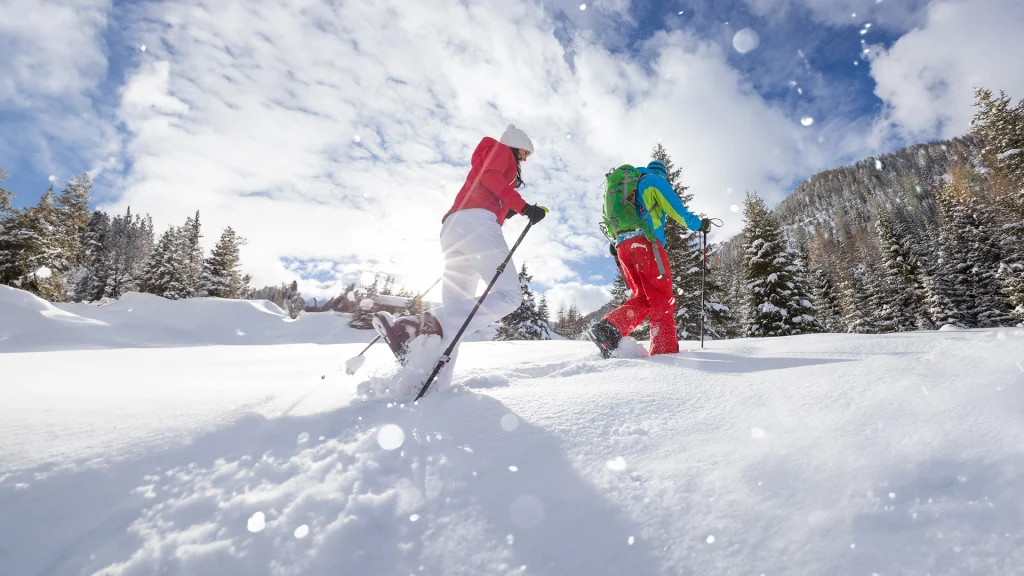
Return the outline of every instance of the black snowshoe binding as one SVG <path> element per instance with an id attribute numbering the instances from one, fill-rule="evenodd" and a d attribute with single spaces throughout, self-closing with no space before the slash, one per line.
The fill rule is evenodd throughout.
<path id="1" fill-rule="evenodd" d="M 603 358 L 607 359 L 611 357 L 611 353 L 619 346 L 622 336 L 616 327 L 606 320 L 602 320 L 590 326 L 587 330 L 587 335 L 598 347 Z"/>
<path id="2" fill-rule="evenodd" d="M 389 313 L 381 311 L 374 314 L 372 324 L 375 330 L 388 345 L 400 364 L 404 366 L 408 352 L 408 343 L 417 336 L 425 334 L 443 335 L 440 323 L 434 316 L 427 312 L 417 315 L 403 316 L 396 319 Z"/>

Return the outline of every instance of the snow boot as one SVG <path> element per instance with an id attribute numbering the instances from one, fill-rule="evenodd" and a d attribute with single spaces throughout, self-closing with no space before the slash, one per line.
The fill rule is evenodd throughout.
<path id="1" fill-rule="evenodd" d="M 590 338 L 598 347 L 601 353 L 602 357 L 606 359 L 610 357 L 612 352 L 617 349 L 622 338 L 621 334 L 615 326 L 606 320 L 602 320 L 588 327 L 588 334 Z"/>
<path id="2" fill-rule="evenodd" d="M 443 336 L 440 322 L 428 312 L 424 312 L 420 315 L 414 316 L 405 316 L 395 319 L 390 313 L 382 311 L 373 315 L 372 324 L 375 330 L 388 345 L 400 364 L 405 366 L 408 352 L 408 344 L 412 339 L 421 334 L 432 334 Z"/>

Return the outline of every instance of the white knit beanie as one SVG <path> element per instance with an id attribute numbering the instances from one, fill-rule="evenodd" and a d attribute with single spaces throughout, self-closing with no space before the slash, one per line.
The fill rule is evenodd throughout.
<path id="1" fill-rule="evenodd" d="M 499 141 L 511 148 L 515 148 L 528 151 L 532 154 L 534 151 L 533 143 L 524 131 L 515 127 L 511 122 L 507 126 Z"/>

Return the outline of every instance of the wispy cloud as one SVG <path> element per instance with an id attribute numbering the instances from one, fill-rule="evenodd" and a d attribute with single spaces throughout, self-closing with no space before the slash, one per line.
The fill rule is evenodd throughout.
<path id="1" fill-rule="evenodd" d="M 0 151 L 12 169 L 14 160 L 21 158 L 43 168 L 44 172 L 61 172 L 69 157 L 95 153 L 94 159 L 110 154 L 116 147 L 115 129 L 96 112 L 93 99 L 97 87 L 107 73 L 108 60 L 101 37 L 107 27 L 107 15 L 111 5 L 110 0 L 82 0 L 72 4 L 47 0 L 0 0 L 0 93 L 0 113 L 5 113 L 7 121 L 0 133 Z"/>
<path id="2" fill-rule="evenodd" d="M 4 56 L 0 61 L 0 101 L 26 108 L 39 107 L 40 99 L 59 98 L 88 105 L 87 92 L 95 87 L 106 71 L 107 59 L 98 40 L 106 26 L 110 0 L 85 0 L 72 4 L 43 0 L 1 0 L 0 5 L 0 47 Z"/>

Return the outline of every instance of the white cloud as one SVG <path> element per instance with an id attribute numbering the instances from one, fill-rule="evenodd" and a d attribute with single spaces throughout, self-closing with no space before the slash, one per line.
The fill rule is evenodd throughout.
<path id="1" fill-rule="evenodd" d="M 875 92 L 886 104 L 886 113 L 879 123 L 884 127 L 889 124 L 913 140 L 941 137 L 945 138 L 963 135 L 968 129 L 973 112 L 973 87 L 982 86 L 995 90 L 1002 89 L 1018 97 L 1024 94 L 1024 69 L 1016 56 L 1024 52 L 1024 4 L 1016 0 L 941 0 L 929 5 L 927 24 L 906 34 L 889 49 L 871 60 L 871 73 L 877 84 Z"/>
<path id="2" fill-rule="evenodd" d="M 545 292 L 552 320 L 554 320 L 557 312 L 562 305 L 569 306 L 574 300 L 582 314 L 587 314 L 596 310 L 608 302 L 611 298 L 611 294 L 606 287 L 573 281 L 556 285 Z"/>
<path id="3" fill-rule="evenodd" d="M 135 74 L 123 88 L 121 101 L 122 111 L 122 119 L 127 122 L 132 130 L 138 132 L 143 128 L 134 121 L 150 119 L 152 114 L 180 116 L 188 112 L 188 105 L 168 94 L 170 71 L 170 63 L 165 61 L 146 63 L 137 70 Z"/>
<path id="4" fill-rule="evenodd" d="M 0 103 L 7 101 L 22 106 L 31 105 L 34 99 L 41 96 L 63 96 L 76 95 L 84 101 L 85 92 L 93 88 L 106 72 L 107 60 L 102 50 L 101 35 L 106 26 L 106 13 L 110 5 L 110 0 L 82 0 L 72 4 L 47 0 L 0 0 L 0 53 L 5 54 L 0 60 Z"/>
<path id="5" fill-rule="evenodd" d="M 107 157 L 117 149 L 115 129 L 97 113 L 92 100 L 100 83 L 107 75 L 107 62 L 103 34 L 107 27 L 107 13 L 111 5 L 110 0 L 79 0 L 73 3 L 44 0 L 0 0 L 0 111 L 15 111 L 17 120 L 5 120 L 4 136 L 15 143 L 10 147 L 0 144 L 5 161 L 13 164 L 30 163 L 40 172 L 66 174 L 77 173 L 94 167 L 91 163 Z M 86 165 L 68 165 L 68 150 L 85 160 Z"/>
<path id="6" fill-rule="evenodd" d="M 209 246 L 222 226 L 231 225 L 250 241 L 243 249 L 244 264 L 258 285 L 297 277 L 280 259 L 341 262 L 332 273 L 351 279 L 367 268 L 394 273 L 411 286 L 428 284 L 443 266 L 437 240 L 441 218 L 463 181 L 472 149 L 483 135 L 496 136 L 509 120 L 528 131 L 538 151 L 524 166 L 524 197 L 553 209 L 518 250 L 516 262 L 527 262 L 538 284 L 578 281 L 580 261 L 607 251 L 598 228 L 603 175 L 612 165 L 646 162 L 652 145 L 660 139 L 683 169 L 683 178 L 696 194 L 693 209 L 726 216 L 727 232 L 740 230 L 741 221 L 729 215 L 725 188 L 756 189 L 771 201 L 782 197 L 781 183 L 810 171 L 818 156 L 797 122 L 763 102 L 728 64 L 722 50 L 681 32 L 659 33 L 645 48 L 649 69 L 579 36 L 570 47 L 558 43 L 553 24 L 536 5 L 525 3 L 377 2 L 301 3 L 301 7 L 267 1 L 247 5 L 204 0 L 191 3 L 155 3 L 134 34 L 158 63 L 136 69 L 124 91 L 121 113 L 131 131 L 125 152 L 132 163 L 123 198 L 108 208 L 119 210 L 128 204 L 153 214 L 158 229 L 200 209 Z M 524 227 L 523 218 L 513 218 L 505 230 L 510 244 Z M 341 280 L 316 282 L 326 292 Z"/>

